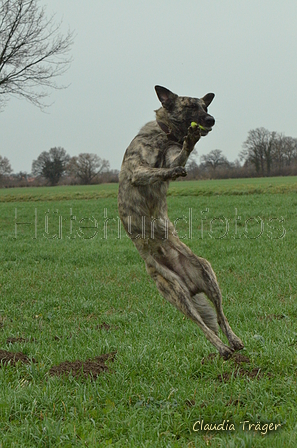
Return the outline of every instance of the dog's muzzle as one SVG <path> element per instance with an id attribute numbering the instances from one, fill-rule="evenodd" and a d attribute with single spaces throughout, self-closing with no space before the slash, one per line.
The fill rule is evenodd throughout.
<path id="1" fill-rule="evenodd" d="M 208 134 L 212 129 L 215 123 L 215 119 L 211 115 L 207 115 L 204 119 L 201 120 L 201 124 L 200 122 L 199 125 L 201 131 L 201 135 L 204 136 Z"/>

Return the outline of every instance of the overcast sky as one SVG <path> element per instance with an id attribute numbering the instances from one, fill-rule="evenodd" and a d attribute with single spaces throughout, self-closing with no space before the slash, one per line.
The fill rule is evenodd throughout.
<path id="1" fill-rule="evenodd" d="M 154 118 L 154 111 L 160 104 L 153 89 L 156 84 L 162 85 L 180 95 L 200 97 L 212 91 L 217 95 L 208 111 L 217 119 L 213 132 L 199 142 L 196 148 L 200 156 L 214 149 L 221 149 L 230 162 L 237 158 L 249 130 L 260 126 L 297 138 L 297 0 L 122 0 L 40 0 L 40 5 L 46 5 L 48 13 L 56 12 L 58 19 L 63 18 L 63 27 L 74 30 L 76 35 L 72 51 L 73 61 L 70 70 L 58 81 L 70 85 L 66 90 L 52 91 L 48 101 L 53 103 L 46 113 L 23 100 L 12 98 L 1 114 L 0 155 L 9 158 L 14 172 L 31 171 L 32 162 L 41 152 L 60 145 L 72 156 L 85 152 L 95 153 L 109 160 L 112 169 L 119 169 L 126 148 L 142 125 Z"/>

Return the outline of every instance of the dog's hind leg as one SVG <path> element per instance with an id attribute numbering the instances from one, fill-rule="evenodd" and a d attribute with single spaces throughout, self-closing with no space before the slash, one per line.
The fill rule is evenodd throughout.
<path id="1" fill-rule="evenodd" d="M 169 269 L 162 266 L 154 260 L 152 263 L 146 262 L 146 267 L 149 274 L 155 281 L 158 289 L 164 298 L 167 300 L 184 314 L 198 325 L 205 335 L 208 340 L 214 345 L 224 359 L 228 359 L 232 355 L 233 350 L 222 342 L 215 332 L 206 325 L 203 319 L 200 315 L 194 303 L 190 293 L 183 283 L 176 274 Z"/>
<path id="2" fill-rule="evenodd" d="M 230 345 L 233 350 L 241 350 L 244 346 L 244 345 L 238 336 L 235 334 L 230 326 L 226 317 L 224 314 L 222 304 L 222 297 L 220 289 L 214 272 L 210 264 L 207 260 L 199 259 L 204 262 L 201 263 L 202 269 L 202 274 L 204 286 L 203 291 L 211 301 L 216 309 L 218 321 L 221 329 L 227 338 Z"/>
<path id="3" fill-rule="evenodd" d="M 214 272 L 209 262 L 201 257 L 197 257 L 191 250 L 178 239 L 170 241 L 167 245 L 163 245 L 166 257 L 162 259 L 163 264 L 168 264 L 170 259 L 170 267 L 186 287 L 197 310 L 200 314 L 200 310 L 206 309 L 205 305 L 206 299 L 199 293 L 204 293 L 213 304 L 215 308 L 217 316 L 217 320 L 230 345 L 233 350 L 239 350 L 244 347 L 243 343 L 235 334 L 231 328 L 226 317 L 223 312 L 221 292 Z M 209 306 L 207 309 L 211 311 Z"/>
<path id="4" fill-rule="evenodd" d="M 179 242 L 179 250 L 181 250 L 179 257 L 180 261 L 185 273 L 190 277 L 192 282 L 196 284 L 197 292 L 204 292 L 214 306 L 217 314 L 217 319 L 221 329 L 227 338 L 230 345 L 233 350 L 240 350 L 245 346 L 237 335 L 233 332 L 223 311 L 222 302 L 222 295 L 214 272 L 209 262 L 202 258 L 198 257 L 186 246 L 183 243 Z"/>

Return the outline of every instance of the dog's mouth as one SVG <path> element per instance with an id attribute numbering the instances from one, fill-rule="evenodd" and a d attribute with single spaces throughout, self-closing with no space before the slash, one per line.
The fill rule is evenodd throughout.
<path id="1" fill-rule="evenodd" d="M 211 130 L 212 132 L 212 127 L 207 127 L 200 124 L 198 125 L 202 136 L 206 136 Z"/>

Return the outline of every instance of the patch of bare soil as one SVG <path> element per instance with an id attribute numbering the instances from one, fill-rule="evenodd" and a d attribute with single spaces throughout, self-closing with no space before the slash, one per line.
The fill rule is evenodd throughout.
<path id="1" fill-rule="evenodd" d="M 99 330 L 103 329 L 107 331 L 109 331 L 111 329 L 111 325 L 110 325 L 105 322 L 101 323 L 103 324 L 97 325 L 96 329 L 101 329 Z"/>
<path id="2" fill-rule="evenodd" d="M 66 361 L 56 366 L 54 366 L 49 370 L 49 374 L 53 376 L 58 376 L 69 375 L 70 373 L 75 377 L 79 377 L 83 376 L 86 378 L 91 375 L 93 378 L 97 378 L 102 372 L 109 371 L 109 367 L 105 363 L 107 360 L 114 361 L 116 351 L 111 353 L 103 354 L 93 359 L 89 359 L 85 361 L 76 360 L 72 362 Z"/>
<path id="3" fill-rule="evenodd" d="M 27 364 L 31 363 L 31 362 L 35 363 L 37 361 L 33 358 L 29 358 L 28 356 L 21 352 L 16 353 L 10 352 L 4 350 L 0 350 L 0 367 L 2 363 L 3 364 L 8 364 L 10 361 L 10 364 L 14 366 L 18 363 L 16 362 L 21 362 Z"/>
<path id="4" fill-rule="evenodd" d="M 265 320 L 269 321 L 276 320 L 280 320 L 285 318 L 287 317 L 283 314 L 277 314 L 279 315 L 273 314 L 270 314 L 266 315 L 258 316 L 258 319 L 261 320 Z"/>
<path id="5" fill-rule="evenodd" d="M 111 329 L 116 330 L 120 327 L 114 326 L 116 325 L 111 325 L 105 322 L 102 322 L 102 323 L 96 326 L 96 329 L 109 331 Z"/>
<path id="6" fill-rule="evenodd" d="M 233 374 L 233 377 L 246 377 L 253 380 L 262 378 L 263 376 L 272 377 L 271 373 L 267 372 L 263 372 L 261 369 L 256 367 L 252 369 L 251 370 L 246 368 L 240 367 L 239 366 L 242 363 L 250 364 L 250 359 L 246 356 L 239 353 L 235 353 L 232 357 L 231 359 L 238 367 L 236 368 L 235 372 L 226 372 L 217 376 L 218 379 L 222 382 L 223 381 L 229 381 Z"/>
<path id="7" fill-rule="evenodd" d="M 245 377 L 251 379 L 259 379 L 265 376 L 271 377 L 271 374 L 268 372 L 262 372 L 260 368 L 256 368 L 250 369 L 239 366 L 242 364 L 250 364 L 251 360 L 246 356 L 237 352 L 232 355 L 228 361 L 236 365 L 236 368 L 234 372 L 226 372 L 217 376 L 218 380 L 222 382 L 225 382 L 230 380 L 233 375 L 234 378 L 241 377 Z M 211 353 L 202 359 L 201 364 L 205 364 L 208 361 L 212 361 L 219 356 L 218 353 Z"/>
<path id="8" fill-rule="evenodd" d="M 233 375 L 234 378 L 241 377 L 246 377 L 250 379 L 259 379 L 263 377 L 264 375 L 260 368 L 254 368 L 251 370 L 246 369 L 242 368 L 238 368 L 234 373 L 232 372 L 226 372 L 217 376 L 218 380 L 222 382 L 229 381 Z"/>
<path id="9" fill-rule="evenodd" d="M 251 362 L 249 358 L 246 356 L 236 352 L 230 357 L 228 361 L 232 361 L 237 364 L 245 363 L 249 363 Z M 219 354 L 217 352 L 215 353 L 211 353 L 207 355 L 208 356 L 202 358 L 201 363 L 202 365 L 209 361 L 213 361 L 214 359 L 219 358 Z"/>
<path id="10" fill-rule="evenodd" d="M 7 344 L 12 343 L 10 344 L 17 343 L 21 343 L 30 342 L 30 340 L 26 338 L 18 337 L 8 337 L 6 341 Z"/>
<path id="11" fill-rule="evenodd" d="M 230 359 L 236 363 L 237 364 L 245 363 L 249 363 L 251 362 L 249 358 L 247 356 L 243 355 L 240 353 L 234 353 L 232 357 Z"/>
<path id="12" fill-rule="evenodd" d="M 243 367 L 239 367 L 241 363 L 249 364 L 251 363 L 250 359 L 246 356 L 239 353 L 234 353 L 230 360 L 237 366 L 235 372 L 226 372 L 221 374 L 217 377 L 221 382 L 230 380 L 232 376 L 235 378 L 240 377 L 244 377 L 248 378 L 252 380 L 256 379 L 260 379 L 264 376 L 271 377 L 271 373 L 267 372 L 263 372 L 261 369 L 256 367 L 252 369 L 245 368 Z"/>

